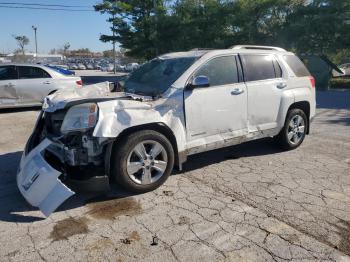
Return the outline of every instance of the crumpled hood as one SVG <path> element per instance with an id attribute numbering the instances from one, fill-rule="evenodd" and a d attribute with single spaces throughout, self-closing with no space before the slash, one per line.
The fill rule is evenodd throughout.
<path id="1" fill-rule="evenodd" d="M 81 100 L 87 100 L 96 98 L 96 99 L 125 97 L 125 93 L 121 92 L 110 92 L 110 87 L 109 82 L 100 83 L 91 85 L 87 85 L 80 88 L 76 88 L 76 87 L 60 89 L 53 94 L 46 97 L 43 106 L 43 110 L 47 112 L 53 112 L 64 108 L 68 103 Z"/>

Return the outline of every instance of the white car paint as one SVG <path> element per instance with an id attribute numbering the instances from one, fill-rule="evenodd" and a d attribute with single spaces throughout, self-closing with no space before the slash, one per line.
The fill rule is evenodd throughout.
<path id="1" fill-rule="evenodd" d="M 17 185 L 21 193 L 30 204 L 37 207 L 42 211 L 44 215 L 48 216 L 67 199 L 75 193 L 65 186 L 58 178 L 61 173 L 50 166 L 43 158 L 43 151 L 49 147 L 52 142 L 46 138 L 24 158 L 22 158 L 17 176 Z"/>
<path id="2" fill-rule="evenodd" d="M 77 83 L 82 81 L 80 77 L 68 76 L 62 74 L 48 67 L 40 65 L 22 64 L 6 64 L 1 66 L 30 67 L 38 68 L 44 70 L 48 74 L 48 78 L 12 79 L 4 80 L 0 80 L 0 108 L 18 107 L 29 106 L 41 105 L 45 97 L 51 93 L 62 89 L 70 87 L 77 88 L 83 87 Z"/>
<path id="3" fill-rule="evenodd" d="M 315 114 L 315 89 L 311 86 L 310 77 L 297 77 L 281 57 L 291 53 L 279 50 L 258 50 L 230 49 L 228 50 L 215 50 L 201 54 L 198 60 L 184 72 L 160 98 L 154 99 L 133 94 L 115 93 L 110 93 L 107 83 L 85 87 L 81 90 L 73 89 L 62 90 L 46 98 L 44 105 L 44 112 L 54 112 L 65 107 L 70 103 L 82 100 L 96 99 L 99 111 L 98 120 L 91 137 L 97 138 L 101 145 L 107 141 L 112 141 L 128 128 L 153 123 L 157 123 L 169 128 L 176 138 L 177 151 L 180 167 L 187 155 L 241 143 L 245 141 L 276 135 L 283 128 L 288 108 L 294 103 L 300 101 L 308 101 L 310 105 L 310 120 Z M 282 68 L 283 72 L 282 78 L 251 82 L 247 82 L 190 90 L 185 88 L 191 76 L 201 65 L 218 56 L 243 54 L 245 53 L 271 54 L 276 57 Z M 23 157 L 24 161 L 18 174 L 18 182 L 21 192 L 31 205 L 38 206 L 47 216 L 55 209 L 58 203 L 62 203 L 72 192 L 63 186 L 57 177 L 57 171 L 52 170 L 44 160 L 39 157 L 40 153 L 51 143 L 46 139 L 27 155 Z M 23 190 L 23 181 L 31 181 L 33 174 L 24 163 L 32 163 L 38 157 L 46 163 L 39 163 L 35 170 L 51 170 L 47 172 L 40 172 L 41 180 L 35 180 L 32 185 L 38 190 L 29 192 Z M 163 59 L 195 55 L 195 51 L 182 53 L 164 54 Z M 46 187 L 45 180 L 52 182 L 52 191 Z M 56 187 L 60 189 L 60 193 L 55 193 Z"/>

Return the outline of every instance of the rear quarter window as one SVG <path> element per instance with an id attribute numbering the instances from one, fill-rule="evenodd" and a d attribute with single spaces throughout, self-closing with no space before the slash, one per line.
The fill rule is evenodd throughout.
<path id="1" fill-rule="evenodd" d="M 310 76 L 311 74 L 303 63 L 297 56 L 293 55 L 287 55 L 283 56 L 284 59 L 288 65 L 292 70 L 297 77 L 301 77 Z"/>

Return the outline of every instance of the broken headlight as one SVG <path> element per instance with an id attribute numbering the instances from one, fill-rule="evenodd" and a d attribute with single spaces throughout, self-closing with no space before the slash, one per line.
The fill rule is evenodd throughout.
<path id="1" fill-rule="evenodd" d="M 61 131 L 62 133 L 66 133 L 72 131 L 86 131 L 86 130 L 95 126 L 97 121 L 97 116 L 98 108 L 96 104 L 94 103 L 84 103 L 86 104 L 82 104 L 74 106 L 70 108 L 65 116 L 61 127 Z"/>

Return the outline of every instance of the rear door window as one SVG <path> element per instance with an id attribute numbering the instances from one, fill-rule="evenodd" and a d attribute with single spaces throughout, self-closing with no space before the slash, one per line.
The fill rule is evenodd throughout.
<path id="1" fill-rule="evenodd" d="M 278 78 L 282 76 L 282 71 L 275 59 L 272 55 L 264 55 L 256 54 L 258 55 L 251 54 L 242 55 L 242 60 L 243 60 L 245 80 L 248 81 L 256 81 L 261 80 Z"/>
<path id="2" fill-rule="evenodd" d="M 282 57 L 284 58 L 284 59 L 289 66 L 297 77 L 299 77 L 310 76 L 311 74 L 303 63 L 297 56 L 293 55 L 286 55 Z"/>
<path id="3" fill-rule="evenodd" d="M 217 86 L 231 84 L 239 82 L 238 77 L 238 71 L 235 56 L 231 55 L 231 56 L 216 57 L 207 62 L 198 69 L 194 75 L 194 77 L 199 76 L 205 76 L 209 78 L 209 82 L 211 86 Z"/>
<path id="4" fill-rule="evenodd" d="M 24 66 L 20 66 L 19 68 L 18 66 L 19 74 L 19 79 L 28 79 L 45 78 L 51 78 L 51 77 L 47 72 L 40 68 L 36 67 Z"/>
<path id="5" fill-rule="evenodd" d="M 14 80 L 18 78 L 17 73 L 15 66 L 0 66 L 0 80 Z"/>

